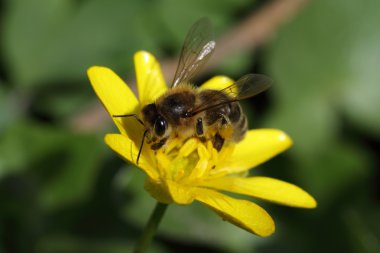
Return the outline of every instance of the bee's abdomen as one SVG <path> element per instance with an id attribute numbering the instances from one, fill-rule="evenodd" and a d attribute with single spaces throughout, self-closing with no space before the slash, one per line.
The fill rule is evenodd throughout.
<path id="1" fill-rule="evenodd" d="M 214 90 L 205 90 L 200 93 L 200 103 L 208 106 L 205 107 L 210 107 L 210 109 L 206 110 L 205 113 L 204 123 L 209 126 L 213 125 L 221 119 L 221 115 L 226 115 L 227 117 L 230 113 L 230 104 L 227 102 L 231 99 L 226 94 L 220 91 Z M 218 105 L 218 104 L 223 104 L 219 106 Z"/>
<path id="2" fill-rule="evenodd" d="M 248 129 L 248 124 L 247 117 L 244 115 L 242 115 L 242 116 L 239 121 L 240 122 L 237 122 L 235 127 L 234 128 L 233 141 L 237 142 L 242 140 L 244 137 Z"/>
<path id="3" fill-rule="evenodd" d="M 227 131 L 229 134 L 226 135 L 220 132 L 222 137 L 234 142 L 237 142 L 242 140 L 248 128 L 248 122 L 246 117 L 242 110 L 239 102 L 232 102 L 228 103 L 231 98 L 226 94 L 220 91 L 210 90 L 206 90 L 201 92 L 200 97 L 202 103 L 207 103 L 211 107 L 220 103 L 222 104 L 220 105 L 205 111 L 204 122 L 205 126 L 218 126 L 219 130 L 224 127 L 232 128 L 232 132 Z"/>
<path id="4" fill-rule="evenodd" d="M 244 137 L 248 129 L 248 121 L 246 115 L 242 112 L 242 108 L 238 102 L 230 104 L 230 112 L 228 116 L 229 119 L 234 129 L 232 139 L 235 142 L 241 141 Z"/>
<path id="5" fill-rule="evenodd" d="M 232 103 L 227 105 L 229 106 L 228 113 L 228 117 L 231 123 L 235 124 L 239 122 L 241 120 L 242 116 L 242 110 L 240 104 L 236 102 Z"/>

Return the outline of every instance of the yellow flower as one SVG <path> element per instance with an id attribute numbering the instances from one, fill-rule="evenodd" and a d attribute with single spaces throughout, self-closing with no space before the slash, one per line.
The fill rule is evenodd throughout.
<path id="1" fill-rule="evenodd" d="M 203 143 L 196 138 L 191 138 L 183 142 L 176 139 L 169 142 L 164 148 L 154 151 L 148 145 L 144 145 L 139 162 L 135 164 L 144 129 L 134 117 L 112 117 L 121 134 L 107 134 L 104 139 L 108 146 L 123 158 L 140 168 L 147 176 L 145 187 L 148 192 L 161 203 L 191 204 L 195 199 L 210 208 L 225 220 L 259 236 L 267 236 L 273 233 L 275 228 L 273 219 L 265 210 L 251 201 L 233 198 L 221 192 L 225 191 L 250 196 L 279 204 L 295 207 L 312 208 L 316 207 L 316 201 L 307 192 L 292 184 L 268 177 L 247 177 L 248 171 L 290 147 L 292 143 L 291 139 L 282 131 L 274 129 L 267 129 L 249 130 L 243 140 L 237 144 L 227 143 L 218 153 L 209 142 Z M 110 115 L 140 114 L 142 107 L 147 104 L 152 102 L 168 90 L 158 63 L 152 55 L 141 50 L 134 55 L 139 100 L 123 81 L 111 70 L 105 67 L 93 66 L 88 71 L 88 76 L 95 91 Z M 223 76 L 217 76 L 204 83 L 200 88 L 221 89 L 231 84 L 232 80 Z"/>

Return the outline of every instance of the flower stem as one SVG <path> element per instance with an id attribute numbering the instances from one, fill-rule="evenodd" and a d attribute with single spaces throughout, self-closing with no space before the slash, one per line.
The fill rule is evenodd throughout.
<path id="1" fill-rule="evenodd" d="M 134 253 L 141 253 L 145 252 L 149 245 L 153 237 L 162 218 L 168 205 L 158 202 L 157 203 L 153 212 L 150 217 L 148 222 L 145 227 L 143 233 L 134 250 Z"/>

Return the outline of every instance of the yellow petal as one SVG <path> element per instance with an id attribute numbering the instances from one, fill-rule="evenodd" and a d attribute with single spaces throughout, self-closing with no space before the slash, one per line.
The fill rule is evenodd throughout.
<path id="1" fill-rule="evenodd" d="M 302 189 L 292 184 L 276 179 L 265 177 L 252 177 L 248 178 L 234 177 L 226 177 L 222 178 L 214 179 L 212 181 L 202 182 L 202 186 L 211 187 L 217 189 L 246 195 L 258 198 L 280 204 L 294 207 L 311 208 L 315 208 L 317 204 L 314 198 Z"/>
<path id="2" fill-rule="evenodd" d="M 148 150 L 144 148 L 140 157 L 138 166 L 136 165 L 136 161 L 139 150 L 139 148 L 128 136 L 120 134 L 107 134 L 105 137 L 105 142 L 111 149 L 117 153 L 123 158 L 127 160 L 141 169 L 147 174 L 147 176 L 153 179 L 158 179 L 159 176 L 157 172 L 154 167 L 154 163 L 153 163 L 148 155 Z"/>
<path id="3" fill-rule="evenodd" d="M 110 69 L 105 67 L 95 66 L 89 68 L 87 72 L 91 83 L 97 95 L 103 104 L 110 115 L 123 115 L 127 114 L 136 113 L 138 106 L 138 101 L 133 93 L 121 78 Z M 125 133 L 125 124 L 126 118 L 117 118 L 113 117 L 113 119 L 118 128 L 120 132 Z M 132 121 L 136 121 L 135 119 Z"/>
<path id="4" fill-rule="evenodd" d="M 194 198 L 193 187 L 175 182 L 170 180 L 164 180 L 166 181 L 149 179 L 145 181 L 145 189 L 150 193 L 153 198 L 162 203 L 170 204 L 174 202 L 181 205 L 187 205 L 193 202 Z"/>
<path id="5" fill-rule="evenodd" d="M 216 76 L 203 83 L 200 87 L 200 89 L 206 89 L 221 90 L 229 86 L 234 83 L 234 81 L 228 77 L 224 76 Z"/>
<path id="6" fill-rule="evenodd" d="M 160 66 L 154 56 L 147 52 L 143 51 L 139 51 L 134 56 L 137 85 L 139 96 L 140 101 L 142 105 L 154 102 L 156 98 L 157 98 L 161 95 L 167 90 L 167 86 L 162 74 Z"/>
<path id="7" fill-rule="evenodd" d="M 177 183 L 173 181 L 168 181 L 166 182 L 170 195 L 171 195 L 174 202 L 181 205 L 186 205 L 192 203 L 194 199 L 193 187 L 188 186 L 188 185 Z"/>
<path id="8" fill-rule="evenodd" d="M 264 209 L 257 205 L 249 201 L 236 199 L 232 198 L 228 196 L 215 191 L 203 188 L 197 188 L 196 193 L 195 199 L 199 201 L 212 209 L 225 220 L 242 228 L 250 232 L 260 236 L 269 236 L 274 232 L 275 228 L 274 222 L 268 213 Z"/>
<path id="9" fill-rule="evenodd" d="M 245 171 L 258 165 L 268 160 L 278 154 L 289 148 L 292 144 L 292 140 L 285 133 L 280 130 L 274 129 L 258 129 L 248 131 L 244 139 L 236 145 L 234 150 L 232 154 L 226 161 L 222 166 L 230 173 L 236 173 Z"/>
<path id="10" fill-rule="evenodd" d="M 154 198 L 159 202 L 169 204 L 173 203 L 173 200 L 166 186 L 165 182 L 161 181 L 160 179 L 158 180 L 154 180 L 148 177 L 145 181 L 144 189 Z"/>

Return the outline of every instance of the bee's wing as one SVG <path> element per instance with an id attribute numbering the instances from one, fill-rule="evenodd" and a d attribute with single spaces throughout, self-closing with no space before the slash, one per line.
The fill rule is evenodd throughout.
<path id="1" fill-rule="evenodd" d="M 231 85 L 221 90 L 223 92 L 231 97 L 233 101 L 237 101 L 249 98 L 255 96 L 260 93 L 266 90 L 270 87 L 272 83 L 272 79 L 264 75 L 260 74 L 247 74 L 242 77 L 235 82 Z"/>
<path id="2" fill-rule="evenodd" d="M 221 92 L 215 92 L 206 102 L 201 104 L 189 112 L 188 116 L 193 116 L 203 111 L 219 107 L 220 106 L 252 97 L 268 89 L 272 85 L 272 80 L 268 77 L 264 75 L 258 74 L 247 74 L 239 79 L 231 85 L 221 90 Z"/>
<path id="3" fill-rule="evenodd" d="M 179 61 L 177 69 L 172 83 L 172 87 L 176 87 L 179 83 L 189 81 L 197 72 L 207 61 L 211 55 L 214 50 L 215 46 L 215 41 L 212 40 L 213 38 L 211 23 L 208 18 L 202 18 L 195 23 L 191 28 L 187 35 L 181 52 Z"/>

